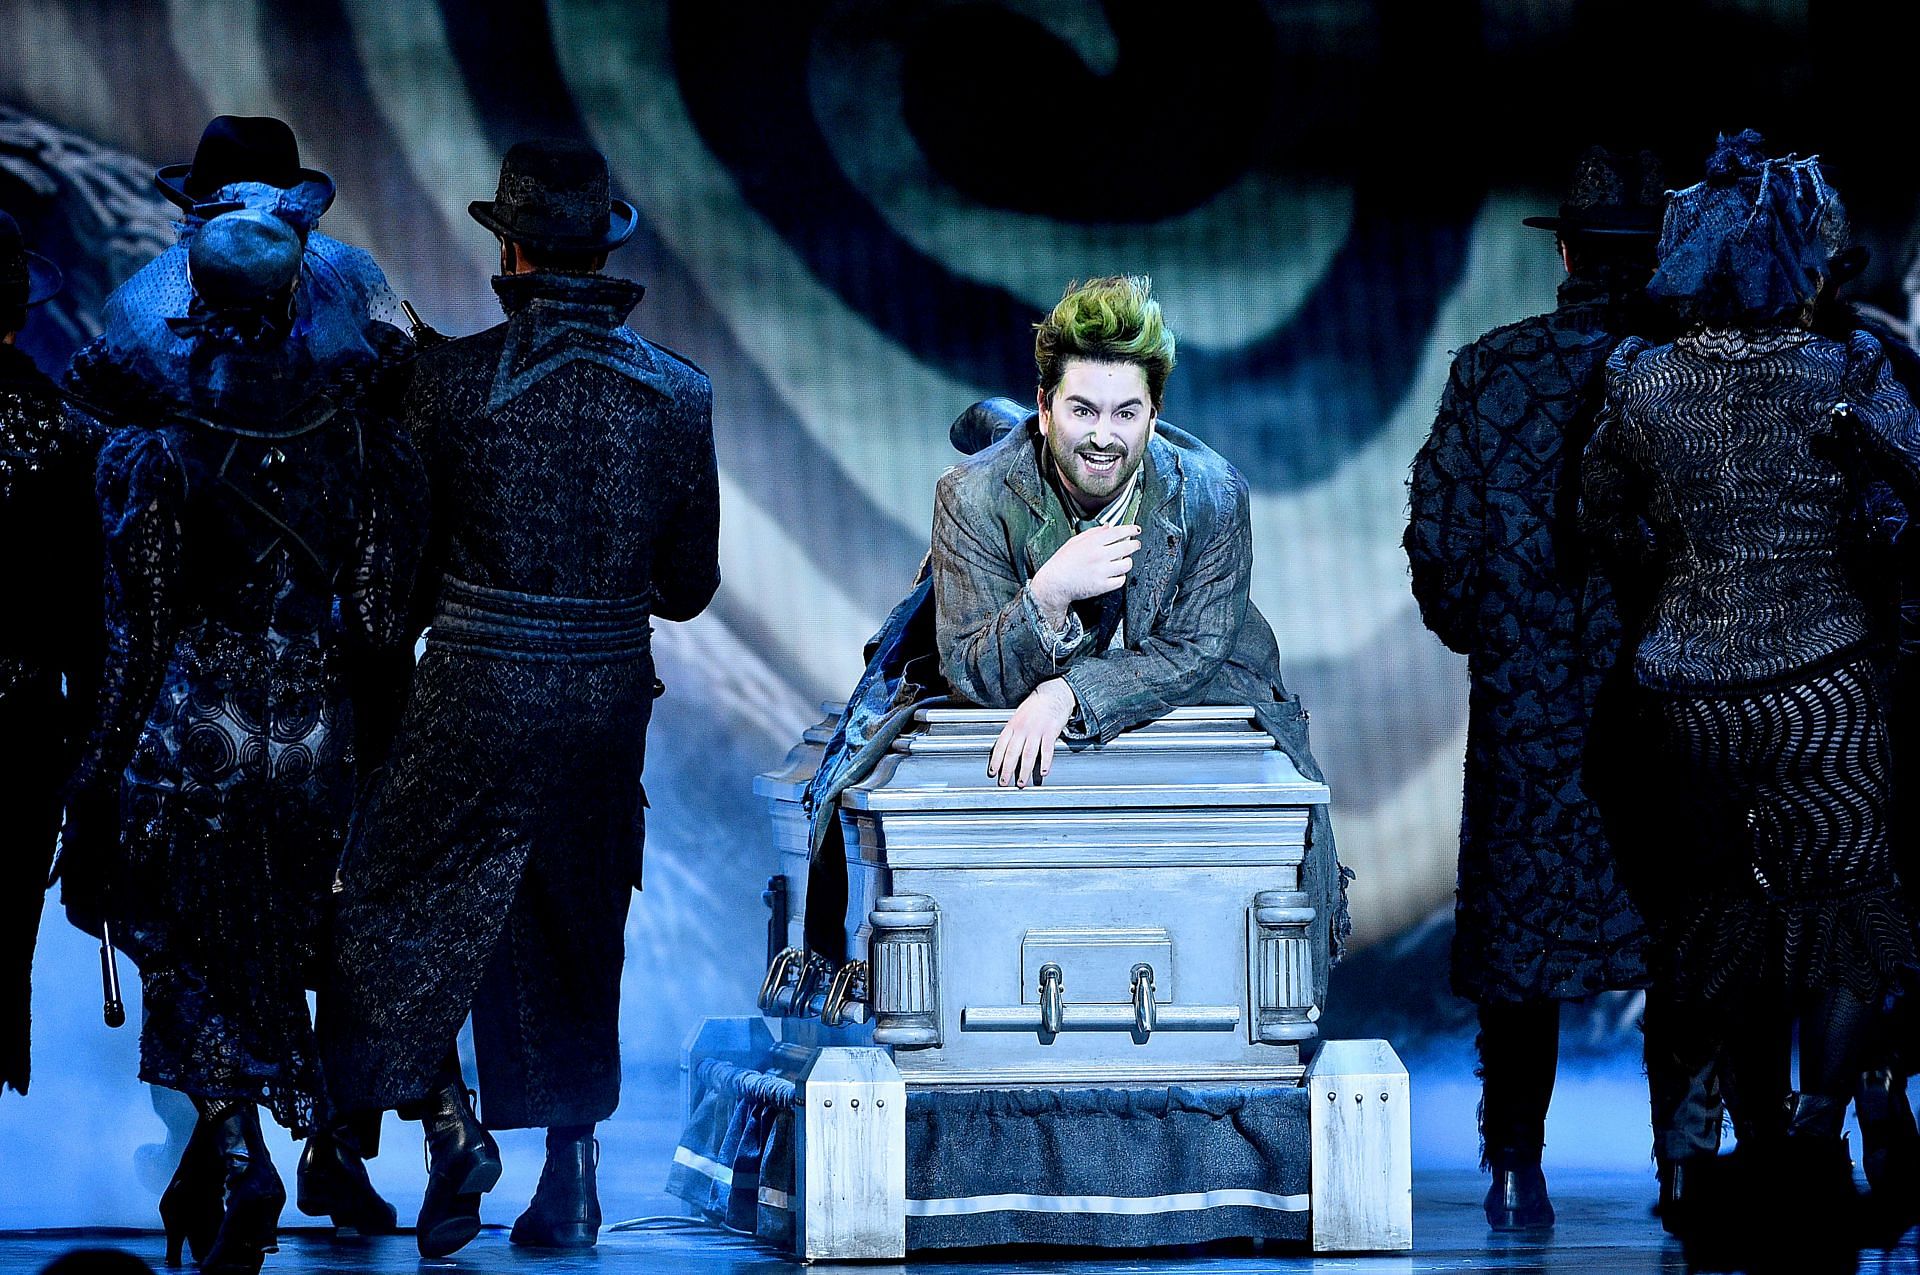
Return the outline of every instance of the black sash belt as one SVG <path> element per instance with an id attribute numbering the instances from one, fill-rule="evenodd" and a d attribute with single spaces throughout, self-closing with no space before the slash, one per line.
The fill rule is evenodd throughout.
<path id="1" fill-rule="evenodd" d="M 580 598 L 531 594 L 485 587 L 447 576 L 442 582 L 438 607 L 428 642 L 458 651 L 501 658 L 546 661 L 597 662 L 638 658 L 650 651 L 650 593 L 620 598 Z"/>

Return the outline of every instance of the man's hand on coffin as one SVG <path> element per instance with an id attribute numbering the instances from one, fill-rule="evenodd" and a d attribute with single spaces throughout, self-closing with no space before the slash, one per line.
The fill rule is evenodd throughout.
<path id="1" fill-rule="evenodd" d="M 1140 527 L 1127 524 L 1111 527 L 1096 527 L 1073 536 L 1044 563 L 1029 582 L 1029 590 L 1044 619 L 1056 630 L 1064 626 L 1068 607 L 1075 601 L 1101 597 L 1122 587 L 1130 570 L 1133 555 L 1140 545 Z"/>
<path id="2" fill-rule="evenodd" d="M 1042 682 L 1021 704 L 998 736 L 990 755 L 988 775 L 997 779 L 999 786 L 1038 784 L 1050 770 L 1056 745 L 1077 706 L 1076 694 L 1063 679 L 1055 678 Z"/>

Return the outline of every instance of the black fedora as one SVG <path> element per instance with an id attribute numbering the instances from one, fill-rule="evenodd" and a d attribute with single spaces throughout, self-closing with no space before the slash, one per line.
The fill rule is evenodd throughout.
<path id="1" fill-rule="evenodd" d="M 1523 218 L 1524 225 L 1550 230 L 1564 236 L 1623 236 L 1658 237 L 1665 209 L 1666 194 L 1657 157 L 1648 150 L 1632 156 L 1617 156 L 1602 146 L 1590 147 L 1577 162 L 1566 200 L 1561 205 L 1559 215 Z"/>
<path id="2" fill-rule="evenodd" d="M 155 185 L 169 200 L 185 210 L 204 204 L 225 184 L 243 181 L 258 182 L 284 189 L 311 183 L 325 187 L 322 211 L 333 202 L 334 185 L 327 173 L 301 166 L 296 139 L 289 125 L 277 118 L 222 115 L 207 123 L 191 163 L 163 166 L 154 177 Z"/>
<path id="3" fill-rule="evenodd" d="M 23 324 L 25 308 L 49 300 L 60 291 L 63 283 L 62 271 L 51 260 L 26 248 L 21 230 L 12 216 L 0 210 L 0 327 L 12 331 Z"/>
<path id="4" fill-rule="evenodd" d="M 611 250 L 626 242 L 637 229 L 638 214 L 629 203 L 611 197 L 605 157 L 591 146 L 568 140 L 541 140 L 516 143 L 503 160 L 496 197 L 490 201 L 473 201 L 468 208 L 475 220 L 502 238 L 541 251 L 568 253 L 597 253 Z"/>

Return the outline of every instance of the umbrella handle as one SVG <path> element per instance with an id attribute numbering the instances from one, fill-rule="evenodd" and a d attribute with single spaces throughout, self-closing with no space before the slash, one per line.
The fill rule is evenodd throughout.
<path id="1" fill-rule="evenodd" d="M 101 925 L 101 943 L 100 954 L 104 1001 L 103 1008 L 103 1018 L 109 1028 L 119 1028 L 127 1021 L 121 994 L 116 955 L 112 943 L 111 923 L 103 921 Z"/>

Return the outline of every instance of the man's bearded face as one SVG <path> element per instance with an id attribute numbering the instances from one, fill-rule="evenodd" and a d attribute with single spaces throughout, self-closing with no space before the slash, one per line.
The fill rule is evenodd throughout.
<path id="1" fill-rule="evenodd" d="M 1121 490 L 1144 461 L 1155 418 L 1143 369 L 1138 364 L 1070 359 L 1050 401 L 1045 396 L 1039 402 L 1039 421 L 1051 455 L 1069 494 L 1085 514 L 1097 513 Z"/>

